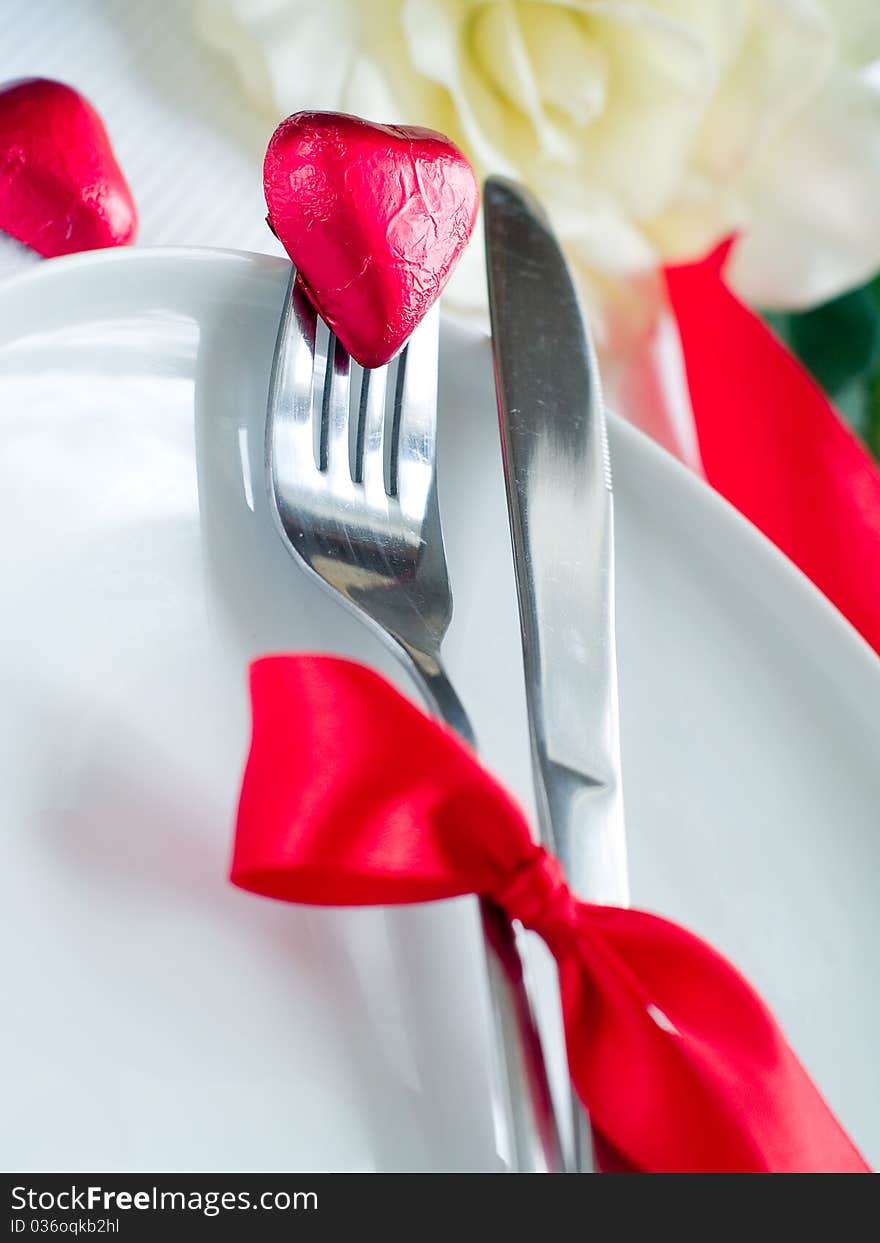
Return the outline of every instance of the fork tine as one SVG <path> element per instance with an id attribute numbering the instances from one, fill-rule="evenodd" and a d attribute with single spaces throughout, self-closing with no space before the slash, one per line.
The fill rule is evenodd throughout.
<path id="1" fill-rule="evenodd" d="M 389 496 L 397 498 L 399 489 L 398 472 L 398 461 L 400 433 L 403 403 L 405 398 L 405 383 L 407 370 L 408 346 L 389 366 L 389 377 L 393 366 L 393 391 L 390 396 L 390 402 L 386 399 L 386 427 L 384 451 L 386 490 Z"/>
<path id="2" fill-rule="evenodd" d="M 351 483 L 349 435 L 349 412 L 350 362 L 348 353 L 335 337 L 331 335 L 329 343 L 323 393 L 322 419 L 326 432 L 326 468 L 337 485 Z"/>
<path id="3" fill-rule="evenodd" d="M 312 429 L 314 462 L 320 472 L 327 470 L 328 458 L 328 428 L 329 400 L 332 378 L 333 334 L 325 322 L 318 316 L 316 325 L 310 400 L 313 424 Z"/>
<path id="4" fill-rule="evenodd" d="M 439 325 L 438 310 L 435 306 L 411 338 L 401 361 L 396 398 L 399 408 L 399 416 L 395 421 L 396 441 L 391 454 L 397 496 L 405 515 L 416 516 L 424 511 L 435 471 L 435 459 Z"/>
<path id="5" fill-rule="evenodd" d="M 298 284 L 293 273 L 280 325 L 278 342 L 270 385 L 271 428 L 272 440 L 270 448 L 278 474 L 285 479 L 297 479 L 313 462 L 312 428 L 313 378 L 317 316 L 314 308 Z"/>
<path id="6" fill-rule="evenodd" d="M 366 397 L 361 400 L 360 407 L 363 429 L 362 441 L 363 447 L 361 474 L 368 504 L 376 506 L 384 505 L 386 501 L 383 454 L 386 390 L 388 371 L 388 366 L 364 371 L 362 383 L 367 386 Z"/>

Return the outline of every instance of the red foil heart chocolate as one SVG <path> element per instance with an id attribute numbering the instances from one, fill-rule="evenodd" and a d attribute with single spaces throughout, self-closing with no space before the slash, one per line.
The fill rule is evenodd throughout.
<path id="1" fill-rule="evenodd" d="M 60 82 L 37 78 L 16 81 L 0 87 L 0 229 L 47 257 L 126 244 L 134 240 L 137 218 L 132 196 L 114 156 L 104 125 L 96 111 L 76 90 Z"/>
<path id="2" fill-rule="evenodd" d="M 478 207 L 478 190 L 474 172 L 461 152 L 445 136 L 427 129 L 378 125 L 340 113 L 302 112 L 285 119 L 272 136 L 264 162 L 264 183 L 269 223 L 294 263 L 315 306 L 353 358 L 368 368 L 382 365 L 395 355 L 439 296 L 473 231 Z"/>

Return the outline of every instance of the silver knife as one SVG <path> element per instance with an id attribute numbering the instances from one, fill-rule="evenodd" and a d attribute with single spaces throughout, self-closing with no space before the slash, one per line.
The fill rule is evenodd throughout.
<path id="1" fill-rule="evenodd" d="M 628 889 L 620 759 L 614 607 L 613 502 L 605 416 L 594 351 L 570 271 L 542 208 L 530 193 L 513 182 L 493 177 L 486 182 L 484 197 L 488 281 L 502 448 L 521 623 L 523 657 L 539 828 L 543 843 L 561 859 L 575 894 L 592 902 L 626 905 Z"/>

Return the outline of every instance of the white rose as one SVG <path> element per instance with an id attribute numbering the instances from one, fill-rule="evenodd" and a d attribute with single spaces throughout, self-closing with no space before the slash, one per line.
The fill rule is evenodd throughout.
<path id="1" fill-rule="evenodd" d="M 274 119 L 302 108 L 341 109 L 379 120 L 430 125 L 447 133 L 468 153 L 479 173 L 504 172 L 530 184 L 548 208 L 593 309 L 606 346 L 612 345 L 619 325 L 643 330 L 657 305 L 659 260 L 695 257 L 734 228 L 742 232 L 730 275 L 744 298 L 764 306 L 795 307 L 823 300 L 880 268 L 880 84 L 868 67 L 880 53 L 879 0 L 386 0 L 196 0 L 200 29 L 214 46 L 232 56 L 251 98 Z M 484 287 L 479 239 L 450 287 L 460 305 L 481 306 Z"/>

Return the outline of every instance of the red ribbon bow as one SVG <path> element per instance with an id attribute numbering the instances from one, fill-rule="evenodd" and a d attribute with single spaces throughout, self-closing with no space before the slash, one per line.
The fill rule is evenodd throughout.
<path id="1" fill-rule="evenodd" d="M 260 659 L 250 669 L 254 735 L 241 793 L 232 871 L 235 885 L 282 900 L 323 905 L 398 904 L 476 894 L 487 897 L 544 938 L 557 960 L 571 1076 L 599 1139 L 631 1169 L 644 1172 L 864 1172 L 869 1169 L 793 1053 L 767 1007 L 738 972 L 703 941 L 672 922 L 643 912 L 582 903 L 570 893 L 559 863 L 534 841 L 519 806 L 452 734 L 432 721 L 374 672 L 348 661 L 318 656 L 279 656 Z"/>

